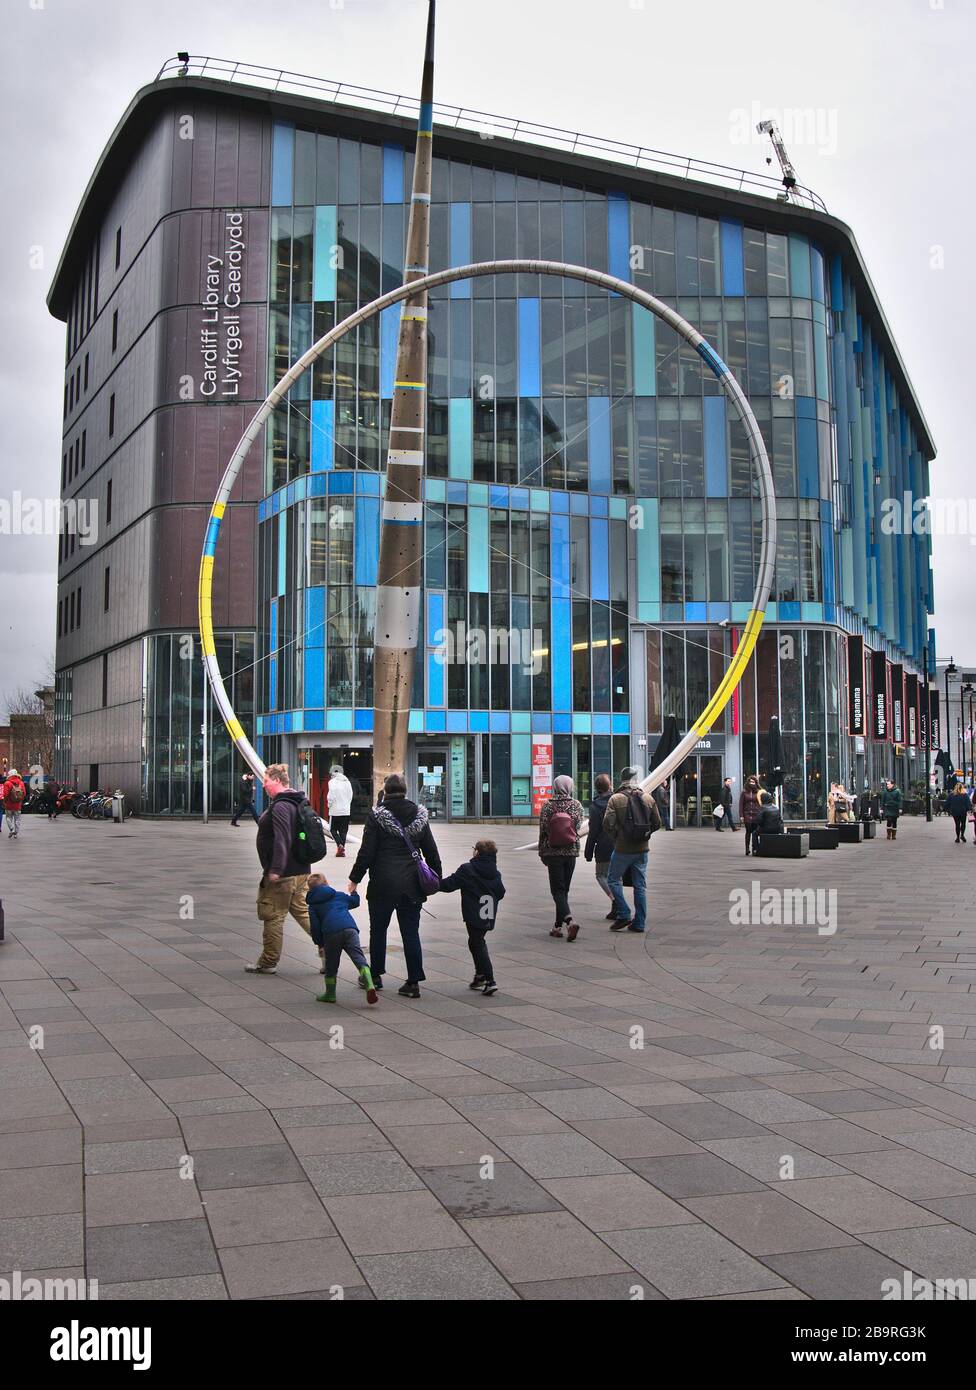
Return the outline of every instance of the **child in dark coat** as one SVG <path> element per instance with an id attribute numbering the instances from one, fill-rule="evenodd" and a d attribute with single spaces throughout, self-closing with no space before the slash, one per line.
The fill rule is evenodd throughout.
<path id="1" fill-rule="evenodd" d="M 343 951 L 351 958 L 359 971 L 361 985 L 366 989 L 368 1004 L 376 1004 L 378 997 L 365 954 L 361 946 L 358 929 L 349 909 L 361 905 L 358 893 L 347 894 L 333 889 L 321 873 L 309 875 L 307 897 L 312 939 L 324 952 L 325 993 L 316 997 L 318 1002 L 329 1003 L 336 1002 L 337 973 Z"/>
<path id="2" fill-rule="evenodd" d="M 492 964 L 486 945 L 486 933 L 494 928 L 498 903 L 505 894 L 505 888 L 497 869 L 497 845 L 491 840 L 480 840 L 475 844 L 473 858 L 460 866 L 456 872 L 441 881 L 440 892 L 460 890 L 463 921 L 467 929 L 469 949 L 474 961 L 475 975 L 468 988 L 478 990 L 487 996 L 493 995 L 497 990 Z"/>

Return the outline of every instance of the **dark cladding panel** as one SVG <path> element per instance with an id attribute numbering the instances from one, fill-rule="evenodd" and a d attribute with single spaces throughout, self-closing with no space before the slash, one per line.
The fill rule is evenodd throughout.
<path id="1" fill-rule="evenodd" d="M 213 200 L 217 205 L 235 207 L 241 204 L 239 172 L 239 143 L 240 115 L 232 110 L 221 109 L 216 113 Z"/>
<path id="2" fill-rule="evenodd" d="M 271 123 L 259 116 L 242 114 L 240 118 L 240 135 L 238 157 L 238 200 L 241 205 L 260 204 L 267 206 L 270 201 L 270 155 Z"/>
<path id="3" fill-rule="evenodd" d="M 218 555 L 215 570 L 224 570 L 228 594 L 228 606 L 224 622 L 227 627 L 246 628 L 254 625 L 256 596 L 255 561 L 257 550 L 257 507 L 250 505 L 229 508 L 230 530 L 227 546 L 222 555 Z"/>
<path id="4" fill-rule="evenodd" d="M 216 109 L 209 106 L 199 106 L 196 112 L 193 130 L 192 151 L 190 202 L 193 207 L 213 208 L 215 200 L 214 191 L 216 145 Z"/>

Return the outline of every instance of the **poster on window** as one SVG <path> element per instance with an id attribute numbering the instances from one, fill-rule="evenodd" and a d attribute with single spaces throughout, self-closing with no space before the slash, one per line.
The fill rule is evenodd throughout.
<path id="1" fill-rule="evenodd" d="M 540 813 L 542 806 L 551 796 L 553 777 L 553 744 L 551 735 L 535 735 L 532 742 L 532 812 L 535 817 Z"/>

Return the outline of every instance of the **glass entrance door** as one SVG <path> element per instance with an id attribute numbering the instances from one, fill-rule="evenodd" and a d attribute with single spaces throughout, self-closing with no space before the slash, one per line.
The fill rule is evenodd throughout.
<path id="1" fill-rule="evenodd" d="M 426 807 L 431 820 L 446 820 L 448 813 L 448 788 L 450 773 L 449 753 L 447 747 L 418 749 L 418 764 L 417 773 L 419 802 Z"/>
<path id="2" fill-rule="evenodd" d="M 713 828 L 713 810 L 721 801 L 723 777 L 723 760 L 720 755 L 692 755 L 685 762 L 682 773 L 676 784 L 676 814 L 677 824 L 698 828 L 702 827 Z"/>

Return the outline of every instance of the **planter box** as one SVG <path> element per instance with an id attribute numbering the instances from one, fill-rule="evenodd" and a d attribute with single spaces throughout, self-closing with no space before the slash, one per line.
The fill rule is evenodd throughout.
<path id="1" fill-rule="evenodd" d="M 755 852 L 761 857 L 788 858 L 808 857 L 810 849 L 810 832 L 800 831 L 777 835 L 760 835 L 759 849 Z"/>
<path id="2" fill-rule="evenodd" d="M 838 827 L 811 827 L 792 829 L 787 832 L 794 835 L 805 834 L 809 835 L 809 847 L 811 851 L 818 850 L 832 850 L 838 848 L 839 844 Z"/>
<path id="3" fill-rule="evenodd" d="M 835 827 L 838 834 L 839 843 L 846 844 L 861 843 L 864 837 L 864 833 L 869 827 L 873 830 L 874 822 L 855 822 L 853 823 L 841 824 Z"/>

